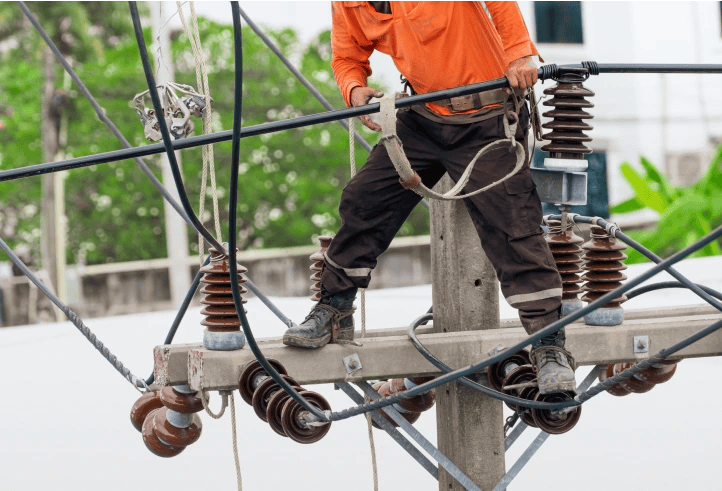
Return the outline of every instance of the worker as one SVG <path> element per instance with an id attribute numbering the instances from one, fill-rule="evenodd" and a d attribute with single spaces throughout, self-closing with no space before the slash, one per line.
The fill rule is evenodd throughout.
<path id="1" fill-rule="evenodd" d="M 515 2 L 376 2 L 332 2 L 332 69 L 347 106 L 359 107 L 384 94 L 366 84 L 371 71 L 368 59 L 374 50 L 388 54 L 415 93 L 421 94 L 506 77 L 514 91 L 501 89 L 418 105 L 397 114 L 396 129 L 409 162 L 429 189 L 446 173 L 456 182 L 478 151 L 493 141 L 510 138 L 505 134 L 503 118 L 518 113 L 515 138 L 528 146 L 529 110 L 521 97 L 537 80 L 537 69 L 531 56 L 539 56 Z M 284 345 L 318 349 L 332 340 L 338 342 L 354 340 L 353 304 L 358 288 L 367 288 L 379 255 L 384 252 L 409 214 L 422 198 L 412 190 L 404 188 L 383 144 L 374 146 L 363 168 L 345 186 L 339 208 L 342 224 L 326 252 L 321 279 L 321 298 L 301 324 L 287 330 L 283 338 Z M 507 303 L 517 309 L 524 329 L 531 335 L 560 318 L 562 283 L 541 228 L 542 207 L 526 160 L 521 170 L 506 181 L 464 200 L 485 252 L 494 267 Z M 531 355 L 541 394 L 576 389 L 572 357 L 564 348 L 564 329 L 533 344 Z M 500 147 L 479 159 L 463 192 L 468 193 L 501 179 L 512 171 L 516 163 L 515 153 Z M 382 129 L 367 116 L 360 117 L 363 124 L 374 131 Z"/>

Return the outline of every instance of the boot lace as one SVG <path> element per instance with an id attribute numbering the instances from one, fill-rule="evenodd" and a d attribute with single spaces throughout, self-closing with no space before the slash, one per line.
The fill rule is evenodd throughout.
<path id="1" fill-rule="evenodd" d="M 576 371 L 576 363 L 574 358 L 569 351 L 561 347 L 552 345 L 550 346 L 540 346 L 533 349 L 530 355 L 532 359 L 537 359 L 539 369 L 551 361 L 563 366 L 565 358 L 568 362 L 572 370 Z M 534 365 L 535 371 L 538 365 Z"/>
<path id="2" fill-rule="evenodd" d="M 324 312 L 329 312 L 331 315 L 331 321 L 339 321 L 353 314 L 356 309 L 352 307 L 351 309 L 342 311 L 337 309 L 330 305 L 318 302 L 313 308 L 306 317 L 303 322 L 305 322 L 313 318 L 319 323 L 323 322 Z"/>

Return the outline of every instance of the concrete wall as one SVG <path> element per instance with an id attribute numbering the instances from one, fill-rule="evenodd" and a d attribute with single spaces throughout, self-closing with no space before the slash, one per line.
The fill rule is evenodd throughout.
<path id="1" fill-rule="evenodd" d="M 168 259 L 78 267 L 70 266 L 67 271 L 68 297 L 65 302 L 82 317 L 87 318 L 171 309 L 175 308 L 171 301 L 168 269 L 171 263 Z M 272 249 L 239 253 L 239 263 L 249 269 L 248 276 L 267 296 L 311 296 L 310 265 L 309 256 L 319 249 L 314 246 L 283 249 Z M 388 288 L 431 283 L 429 236 L 395 239 L 388 250 L 379 259 L 379 263 L 373 274 L 372 288 Z M 53 320 L 53 311 L 50 303 L 35 287 L 29 288 L 27 279 L 23 277 L 0 278 L 3 300 L 4 326 L 17 325 Z M 198 272 L 198 261 L 196 257 L 185 265 L 191 278 Z M 198 304 L 200 297 L 198 293 L 193 303 Z"/>

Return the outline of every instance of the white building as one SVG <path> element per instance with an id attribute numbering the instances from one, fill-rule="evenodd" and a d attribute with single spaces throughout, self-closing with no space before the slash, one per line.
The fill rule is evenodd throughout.
<path id="1" fill-rule="evenodd" d="M 597 94 L 590 100 L 595 104 L 591 147 L 597 152 L 606 152 L 609 203 L 616 204 L 632 196 L 631 190 L 619 172 L 619 164 L 625 161 L 636 164 L 642 155 L 668 174 L 674 184 L 685 185 L 694 182 L 706 168 L 722 134 L 722 76 L 689 74 L 604 74 L 591 78 L 585 84 Z M 546 63 L 566 64 L 589 60 L 605 63 L 722 63 L 722 10 L 720 2 L 520 2 L 519 5 L 531 35 Z M 537 89 L 537 96 L 541 95 L 543 87 L 549 87 L 554 83 L 549 81 Z M 555 37 L 567 42 L 548 42 Z"/>

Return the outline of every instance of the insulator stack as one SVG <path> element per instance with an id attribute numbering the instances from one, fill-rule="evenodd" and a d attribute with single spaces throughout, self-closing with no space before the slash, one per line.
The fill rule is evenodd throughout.
<path id="1" fill-rule="evenodd" d="M 408 422 L 412 424 L 420 418 L 422 412 L 426 411 L 435 405 L 435 391 L 432 389 L 424 393 L 396 403 L 392 405 Z M 383 382 L 378 382 L 372 386 L 383 398 L 403 391 L 408 390 L 433 379 L 435 377 L 413 377 L 411 378 L 398 378 Z M 379 411 L 394 427 L 399 426 L 384 411 Z M 380 429 L 376 422 L 372 420 L 372 425 L 376 428 Z"/>
<path id="2" fill-rule="evenodd" d="M 502 387 L 503 393 L 524 399 L 543 402 L 563 402 L 574 398 L 575 392 L 567 391 L 543 395 L 539 393 L 536 376 L 532 365 L 523 365 L 514 369 L 505 377 Z M 581 406 L 576 407 L 554 413 L 548 410 L 527 408 L 508 403 L 507 406 L 520 415 L 520 419 L 529 426 L 538 428 L 550 434 L 561 434 L 570 431 L 578 422 L 581 416 Z"/>
<path id="3" fill-rule="evenodd" d="M 678 361 L 663 360 L 637 374 L 608 388 L 606 391 L 615 396 L 625 396 L 631 393 L 643 393 L 647 392 L 659 384 L 666 382 L 671 379 L 676 371 Z M 600 383 L 616 375 L 633 366 L 633 363 L 608 364 L 607 370 L 599 376 Z"/>
<path id="4" fill-rule="evenodd" d="M 582 291 L 581 284 L 583 280 L 581 275 L 583 271 L 580 265 L 584 262 L 580 255 L 582 251 L 580 246 L 584 241 L 571 230 L 571 223 L 567 231 L 562 231 L 561 221 L 548 221 L 549 231 L 546 235 L 545 239 L 551 251 L 562 281 L 562 317 L 584 307 L 578 296 Z"/>
<path id="5" fill-rule="evenodd" d="M 212 350 L 233 350 L 242 348 L 245 343 L 245 337 L 240 328 L 241 324 L 233 299 L 230 274 L 230 265 L 228 256 L 211 247 L 210 252 L 210 263 L 200 269 L 205 274 L 200 281 L 204 285 L 200 290 L 205 296 L 201 303 L 205 305 L 201 312 L 206 318 L 200 323 L 207 328 L 204 331 L 203 343 L 206 348 Z M 248 291 L 241 285 L 247 281 L 241 276 L 248 270 L 242 266 L 238 264 L 238 281 L 241 296 Z M 242 300 L 243 305 L 247 302 Z"/>
<path id="6" fill-rule="evenodd" d="M 310 290 L 315 293 L 312 295 L 311 300 L 316 302 L 320 300 L 321 282 L 321 273 L 323 266 L 324 256 L 334 236 L 319 236 L 318 239 L 320 243 L 320 250 L 310 256 L 312 263 L 310 270 L 314 272 L 310 277 L 313 284 Z"/>
<path id="7" fill-rule="evenodd" d="M 196 442 L 201 435 L 202 425 L 200 418 L 196 413 L 203 409 L 202 402 L 196 391 L 191 390 L 188 386 L 168 387 L 163 388 L 159 393 L 155 392 L 147 393 L 140 397 L 133 406 L 131 412 L 131 421 L 135 428 L 141 431 L 146 446 L 154 454 L 161 457 L 172 457 L 178 455 L 188 446 Z"/>
<path id="8" fill-rule="evenodd" d="M 294 400 L 270 377 L 256 359 L 244 367 L 239 380 L 239 391 L 243 399 L 252 406 L 257 416 L 262 420 L 269 423 L 274 432 L 282 436 L 288 437 L 297 442 L 306 444 L 318 441 L 326 435 L 330 429 L 330 423 L 317 426 L 306 424 L 303 415 L 307 411 Z M 286 370 L 278 361 L 269 359 L 270 364 L 281 374 L 282 378 L 313 405 L 323 411 L 331 409 L 329 403 L 319 394 L 303 389 L 292 377 L 288 376 Z"/>
<path id="9" fill-rule="evenodd" d="M 522 350 L 490 366 L 488 372 L 489 382 L 492 387 L 497 390 L 501 390 L 505 379 L 512 371 L 521 366 L 526 365 L 530 365 L 529 351 Z"/>
<path id="10" fill-rule="evenodd" d="M 623 252 L 627 247 L 608 234 L 604 228 L 596 226 L 591 226 L 591 240 L 581 246 L 586 251 L 584 255 L 586 262 L 583 269 L 587 271 L 582 278 L 587 281 L 582 290 L 587 292 L 581 299 L 590 303 L 611 291 L 621 286 L 626 277 L 622 272 L 627 267 L 621 261 L 628 257 Z M 596 309 L 585 316 L 585 323 L 589 325 L 602 326 L 618 325 L 622 323 L 624 318 L 624 310 L 620 305 L 628 299 L 625 294 L 607 303 L 604 307 Z"/>
<path id="11" fill-rule="evenodd" d="M 545 94 L 553 97 L 543 102 L 544 106 L 552 107 L 553 109 L 544 113 L 545 117 L 553 119 L 541 126 L 552 131 L 543 135 L 544 139 L 552 142 L 540 147 L 542 151 L 549 152 L 550 157 L 545 160 L 544 165 L 548 168 L 557 168 L 570 171 L 587 169 L 587 163 L 583 156 L 593 151 L 583 143 L 593 140 L 583 132 L 593 129 L 584 120 L 593 119 L 592 115 L 584 110 L 595 106 L 584 98 L 594 96 L 594 92 L 583 86 L 584 77 L 581 71 L 577 74 L 572 70 L 568 70 L 555 86 L 544 90 Z"/>

